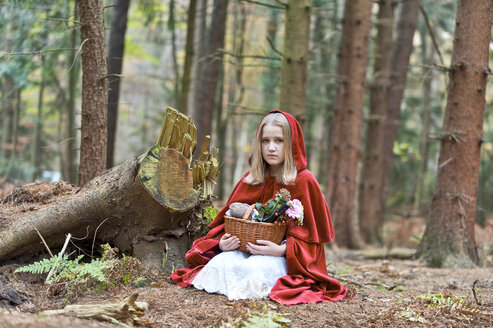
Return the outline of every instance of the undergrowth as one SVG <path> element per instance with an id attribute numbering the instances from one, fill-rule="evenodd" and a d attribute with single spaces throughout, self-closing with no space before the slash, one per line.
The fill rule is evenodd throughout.
<path id="1" fill-rule="evenodd" d="M 208 206 L 203 209 L 204 211 L 204 215 L 203 213 L 204 218 L 205 218 L 210 222 L 212 222 L 219 212 L 219 210 L 211 206 Z"/>
<path id="2" fill-rule="evenodd" d="M 93 259 L 89 262 L 83 262 L 84 255 L 80 255 L 74 259 L 69 259 L 69 255 L 56 255 L 48 259 L 43 259 L 37 262 L 15 269 L 14 273 L 20 273 L 45 274 L 51 272 L 51 273 L 44 283 L 49 284 L 52 296 L 64 295 L 68 303 L 80 295 L 82 291 L 101 291 L 120 286 L 142 287 L 151 284 L 150 280 L 142 276 L 142 269 L 140 261 L 135 258 L 123 255 L 121 258 L 117 258 L 117 248 L 111 248 L 109 244 L 101 245 L 103 252 L 102 257 Z"/>
<path id="3" fill-rule="evenodd" d="M 491 322 L 492 313 L 486 309 L 476 305 L 466 299 L 467 297 L 439 294 L 431 294 L 429 295 L 424 295 L 414 299 L 414 302 L 408 304 L 404 309 L 400 308 L 396 314 L 398 318 L 407 320 L 412 322 L 427 323 L 430 317 L 436 317 L 437 312 L 452 318 L 457 322 L 466 323 L 473 325 L 477 323 Z"/>

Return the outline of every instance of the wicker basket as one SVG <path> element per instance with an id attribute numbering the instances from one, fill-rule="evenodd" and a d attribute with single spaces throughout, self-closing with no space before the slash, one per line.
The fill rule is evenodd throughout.
<path id="1" fill-rule="evenodd" d="M 282 243 L 287 227 L 287 223 L 278 224 L 249 221 L 248 217 L 255 207 L 255 205 L 251 205 L 241 219 L 228 216 L 225 216 L 225 231 L 230 234 L 236 236 L 240 239 L 240 244 L 239 249 L 247 252 L 246 245 L 250 242 L 255 245 L 257 240 L 268 240 L 278 244 Z"/>

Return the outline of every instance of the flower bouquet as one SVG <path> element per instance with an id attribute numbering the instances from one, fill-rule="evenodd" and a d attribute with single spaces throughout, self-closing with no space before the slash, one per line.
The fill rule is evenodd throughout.
<path id="1" fill-rule="evenodd" d="M 278 224 L 290 221 L 294 221 L 297 225 L 303 225 L 304 209 L 302 203 L 297 199 L 292 200 L 289 191 L 283 188 L 274 198 L 268 201 L 265 205 L 261 203 L 256 203 L 255 206 L 258 212 L 258 215 L 253 215 L 252 220 L 257 222 L 276 223 Z"/>

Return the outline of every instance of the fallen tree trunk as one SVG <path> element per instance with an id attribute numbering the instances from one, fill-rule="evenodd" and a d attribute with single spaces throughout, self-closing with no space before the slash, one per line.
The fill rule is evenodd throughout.
<path id="1" fill-rule="evenodd" d="M 209 204 L 209 194 L 203 192 L 201 186 L 212 184 L 204 181 L 213 179 L 218 172 L 217 161 L 204 148 L 201 163 L 202 169 L 207 168 L 207 172 L 198 171 L 193 174 L 190 168 L 190 160 L 195 144 L 187 131 L 195 129 L 189 118 L 177 115 L 174 111 L 167 109 L 167 117 L 157 145 L 144 155 L 133 158 L 93 179 L 77 193 L 63 198 L 58 202 L 30 214 L 13 223 L 0 233 L 0 262 L 19 257 L 33 256 L 44 249 L 41 243 L 41 238 L 51 247 L 60 247 L 65 239 L 65 235 L 70 233 L 77 239 L 85 236 L 85 244 L 92 247 L 107 242 L 121 251 L 139 258 L 146 267 L 159 268 L 166 264 L 165 271 L 169 272 L 174 267 L 184 266 L 184 255 L 193 240 L 203 233 L 202 207 Z M 188 126 L 180 123 L 187 119 Z M 195 182 L 193 176 L 199 177 Z M 188 142 L 180 142 L 183 138 Z"/>

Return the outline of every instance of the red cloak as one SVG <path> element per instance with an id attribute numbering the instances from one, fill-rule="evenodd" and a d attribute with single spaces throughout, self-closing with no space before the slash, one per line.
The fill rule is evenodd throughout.
<path id="1" fill-rule="evenodd" d="M 299 199 L 304 207 L 304 222 L 302 226 L 290 223 L 286 233 L 286 254 L 288 274 L 280 278 L 273 287 L 269 296 L 272 300 L 287 305 L 314 302 L 330 302 L 343 300 L 347 292 L 346 288 L 338 281 L 329 277 L 327 271 L 323 243 L 331 241 L 334 237 L 334 231 L 328 207 L 317 181 L 311 172 L 306 168 L 307 162 L 305 148 L 301 128 L 295 118 L 290 114 L 278 111 L 272 111 L 281 113 L 288 119 L 292 133 L 292 148 L 297 170 L 297 176 L 294 185 L 282 185 L 272 176 L 267 177 L 261 185 L 251 185 L 243 182 L 243 177 L 235 187 L 226 204 L 209 226 L 211 230 L 206 236 L 196 240 L 185 257 L 189 267 L 175 271 L 170 277 L 177 284 L 182 287 L 189 287 L 197 273 L 207 264 L 210 259 L 221 252 L 219 248 L 219 241 L 224 232 L 224 215 L 232 202 L 242 202 L 250 204 L 259 202 L 264 203 L 273 198 L 282 187 L 290 192 L 292 199 Z"/>

